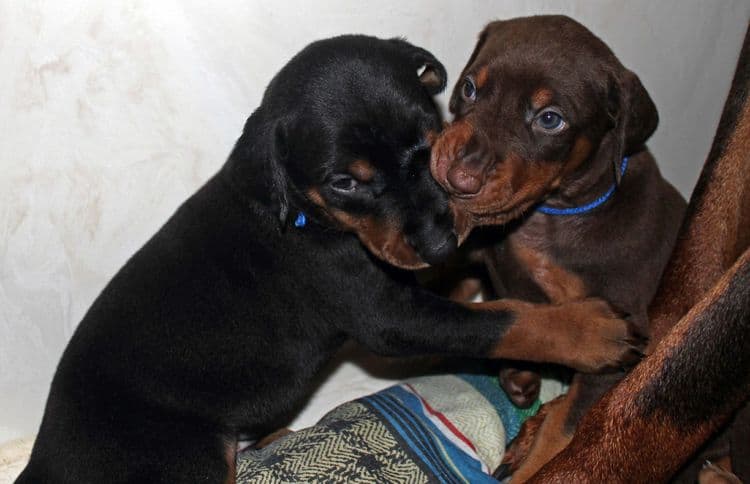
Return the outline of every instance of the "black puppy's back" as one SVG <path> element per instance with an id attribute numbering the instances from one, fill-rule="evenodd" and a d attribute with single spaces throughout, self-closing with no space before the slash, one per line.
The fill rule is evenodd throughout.
<path id="1" fill-rule="evenodd" d="M 332 163 L 339 140 L 318 125 L 339 129 L 345 122 L 339 109 L 311 112 L 296 88 L 341 100 L 349 91 L 333 73 L 340 65 L 366 65 L 368 51 L 376 60 L 377 77 L 355 76 L 363 84 L 387 81 L 392 72 L 390 95 L 373 85 L 373 91 L 389 97 L 387 110 L 379 99 L 366 97 L 366 86 L 355 86 L 361 97 L 345 104 L 364 119 L 372 119 L 372 128 L 386 133 L 404 125 L 416 134 L 440 123 L 429 93 L 419 91 L 414 55 L 426 55 L 442 69 L 430 54 L 403 42 L 353 36 L 323 41 L 294 59 L 272 82 L 261 106 L 249 119 L 244 132 L 224 168 L 184 203 L 167 222 L 110 281 L 79 324 L 60 361 L 51 388 L 43 421 L 28 465 L 17 483 L 188 482 L 221 482 L 231 470 L 236 433 L 259 436 L 279 425 L 307 394 L 311 378 L 340 345 L 357 321 L 378 321 L 378 308 L 368 302 L 368 295 L 401 286 L 391 277 L 392 270 L 373 260 L 356 236 L 330 227 L 296 185 L 311 169 L 281 164 L 291 149 L 280 149 L 280 141 L 302 143 L 322 168 Z M 307 226 L 295 228 L 292 217 L 304 210 L 309 218 Z M 323 65 L 329 70 L 324 77 L 304 69 L 310 63 Z M 295 131 L 278 128 L 295 116 L 299 117 Z M 327 152 L 315 148 L 333 144 Z"/>

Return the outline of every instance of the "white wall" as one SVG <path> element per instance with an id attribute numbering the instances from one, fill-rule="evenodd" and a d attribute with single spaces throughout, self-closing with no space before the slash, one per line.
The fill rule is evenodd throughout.
<path id="1" fill-rule="evenodd" d="M 453 84 L 472 48 L 478 32 L 488 20 L 537 13 L 564 12 L 582 21 L 607 41 L 627 66 L 638 72 L 659 108 L 662 122 L 650 144 L 666 175 L 686 194 L 691 190 L 715 129 L 750 13 L 747 0 L 530 1 L 391 0 L 356 2 L 162 0 L 115 2 L 76 0 L 0 1 L 0 371 L 0 441 L 33 432 L 37 428 L 51 376 L 62 349 L 90 303 L 114 272 L 162 223 L 179 204 L 221 165 L 268 80 L 292 54 L 314 39 L 341 33 L 361 32 L 384 36 L 402 36 L 433 51 L 447 65 Z M 308 416 L 311 420 L 332 403 L 325 398 Z M 358 370 L 345 367 L 338 379 L 355 377 Z M 331 401 L 348 395 L 324 387 Z"/>

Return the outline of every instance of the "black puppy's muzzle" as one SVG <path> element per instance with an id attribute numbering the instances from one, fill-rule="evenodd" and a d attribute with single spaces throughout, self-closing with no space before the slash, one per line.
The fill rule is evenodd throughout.
<path id="1" fill-rule="evenodd" d="M 457 249 L 458 241 L 454 231 L 453 217 L 449 207 L 449 197 L 434 180 L 426 168 L 416 180 L 416 186 L 411 187 L 411 205 L 405 232 L 407 239 L 423 261 L 431 265 L 438 264 L 444 261 Z"/>
<path id="2" fill-rule="evenodd" d="M 451 230 L 442 240 L 436 240 L 432 243 L 421 248 L 416 248 L 417 252 L 425 262 L 431 265 L 439 264 L 447 259 L 457 248 L 458 242 L 456 237 Z"/>

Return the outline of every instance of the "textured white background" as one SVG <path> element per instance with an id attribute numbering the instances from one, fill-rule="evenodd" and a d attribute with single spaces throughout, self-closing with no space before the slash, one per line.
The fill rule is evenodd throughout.
<path id="1" fill-rule="evenodd" d="M 88 306 L 114 272 L 162 223 L 180 203 L 220 166 L 241 130 L 245 118 L 257 106 L 265 84 L 290 56 L 312 40 L 340 33 L 364 32 L 381 36 L 402 36 L 433 51 L 447 65 L 452 85 L 470 53 L 479 30 L 488 20 L 535 13 L 563 12 L 582 21 L 607 41 L 626 65 L 637 71 L 659 107 L 662 124 L 650 144 L 666 175 L 686 194 L 691 190 L 712 138 L 750 12 L 748 0 L 515 1 L 325 1 L 174 1 L 0 0 L 0 442 L 37 430 L 51 375 L 63 348 Z M 339 367 L 332 381 L 323 387 L 299 423 L 310 423 L 334 403 L 384 384 L 349 362 Z"/>

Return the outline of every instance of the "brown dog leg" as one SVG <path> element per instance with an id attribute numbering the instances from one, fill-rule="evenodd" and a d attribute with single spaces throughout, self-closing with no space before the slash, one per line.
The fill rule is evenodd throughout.
<path id="1" fill-rule="evenodd" d="M 698 475 L 698 484 L 743 484 L 735 474 L 731 473 L 731 464 L 728 457 L 715 463 L 707 461 Z"/>
<path id="2" fill-rule="evenodd" d="M 747 335 L 750 312 L 750 248 L 742 256 L 701 302 L 680 321 L 657 347 L 655 352 L 634 369 L 623 382 L 611 391 L 582 419 L 573 441 L 528 482 L 545 483 L 593 482 L 621 483 L 666 481 L 695 451 L 701 444 L 727 421 L 732 411 L 744 402 L 750 392 L 750 378 L 744 369 L 750 367 L 750 360 L 743 338 Z M 688 386 L 684 384 L 684 375 L 695 375 L 701 378 Z M 697 388 L 705 398 L 694 398 Z M 725 359 L 733 362 L 725 365 Z"/>
<path id="3" fill-rule="evenodd" d="M 620 363 L 635 364 L 641 357 L 639 348 L 645 342 L 631 323 L 624 321 L 618 313 L 602 300 L 590 298 L 558 304 L 536 304 L 507 299 L 467 305 L 473 309 L 503 311 L 511 311 L 515 316 L 515 321 L 505 332 L 500 342 L 487 356 L 493 358 L 555 363 L 564 365 L 586 373 L 595 373 L 621 367 Z"/>
<path id="4" fill-rule="evenodd" d="M 566 406 L 565 399 L 566 395 L 561 395 L 541 407 L 537 414 L 525 421 L 518 434 L 507 449 L 504 456 L 501 466 L 495 471 L 494 476 L 501 480 L 517 472 L 524 463 L 527 457 L 532 454 L 534 445 L 537 437 L 542 434 L 542 428 L 546 421 L 548 415 L 556 413 L 555 408 L 559 406 Z"/>
<path id="5" fill-rule="evenodd" d="M 567 394 L 561 396 L 545 405 L 545 419 L 533 436 L 531 432 L 524 432 L 525 438 L 532 439 L 531 445 L 527 442 L 519 442 L 520 447 L 529 449 L 528 453 L 524 455 L 517 451 L 510 453 L 513 458 L 522 458 L 521 462 L 510 465 L 516 469 L 511 478 L 511 483 L 525 482 L 556 455 L 565 448 L 572 438 L 575 430 L 575 424 L 573 410 L 574 405 L 581 399 L 586 384 L 581 380 L 581 375 L 576 375 Z"/>

